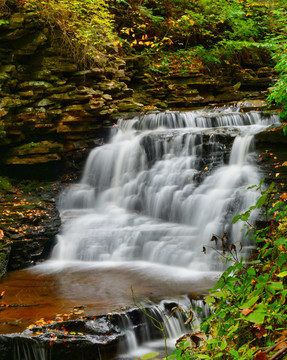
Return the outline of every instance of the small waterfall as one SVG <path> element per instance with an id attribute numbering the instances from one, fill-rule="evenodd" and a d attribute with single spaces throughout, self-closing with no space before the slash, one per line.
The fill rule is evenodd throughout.
<path id="1" fill-rule="evenodd" d="M 243 242 L 241 224 L 231 225 L 233 216 L 248 209 L 256 200 L 257 194 L 247 189 L 249 185 L 257 184 L 260 180 L 257 170 L 248 155 L 254 150 L 253 141 L 253 134 L 278 121 L 278 116 L 255 112 L 243 113 L 236 108 L 226 108 L 208 111 L 204 110 L 189 112 L 169 112 L 139 116 L 129 120 L 119 119 L 118 130 L 109 144 L 96 148 L 91 152 L 86 164 L 81 182 L 63 194 L 60 203 L 64 225 L 52 258 L 58 261 L 104 262 L 139 261 L 204 271 L 222 269 L 215 254 L 204 255 L 201 248 L 208 244 L 213 234 L 221 235 L 226 231 L 234 243 Z M 245 243 L 247 253 L 249 244 L 248 239 Z"/>
<path id="2" fill-rule="evenodd" d="M 139 345 L 134 328 L 133 324 L 127 312 L 126 314 L 121 315 L 121 328 L 122 328 L 125 335 L 124 339 L 125 340 L 120 343 L 119 349 L 119 353 L 132 353 L 137 350 L 137 349 Z"/>
<path id="3" fill-rule="evenodd" d="M 243 137 L 236 137 L 233 144 L 231 152 L 229 164 L 232 165 L 236 165 L 243 166 L 249 152 L 254 149 L 253 140 L 254 139 L 252 135 L 246 135 Z"/>
<path id="4" fill-rule="evenodd" d="M 185 322 L 190 309 L 191 303 L 187 298 L 182 298 L 180 302 L 178 303 L 171 301 L 163 301 L 157 305 L 146 307 L 141 310 L 133 310 L 121 315 L 121 328 L 124 332 L 125 336 L 122 341 L 119 348 L 119 359 L 133 359 L 142 355 L 152 352 L 161 347 L 164 352 L 164 342 L 163 340 L 165 336 L 166 340 L 166 345 L 169 351 L 173 348 L 176 340 L 191 328 L 184 325 Z M 199 325 L 199 320 L 194 312 L 193 325 Z M 141 316 L 142 318 L 139 323 L 138 315 L 138 311 L 141 311 Z"/>
<path id="5" fill-rule="evenodd" d="M 50 349 L 46 345 L 34 340 L 28 341 L 23 337 L 20 337 L 14 341 L 13 344 L 13 352 L 11 348 L 12 354 L 12 359 L 10 360 L 48 360 L 52 359 Z"/>

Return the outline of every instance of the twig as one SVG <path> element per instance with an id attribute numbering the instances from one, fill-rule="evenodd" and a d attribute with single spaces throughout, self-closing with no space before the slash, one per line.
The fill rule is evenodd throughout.
<path id="1" fill-rule="evenodd" d="M 287 338 L 284 338 L 283 340 L 271 346 L 265 350 L 266 355 L 267 354 L 273 350 L 280 344 L 286 341 L 287 339 Z"/>
<path id="2" fill-rule="evenodd" d="M 287 344 L 285 347 L 280 350 L 269 359 L 270 360 L 276 360 L 274 359 L 278 360 L 282 358 L 280 357 L 285 354 L 286 352 L 287 354 Z"/>

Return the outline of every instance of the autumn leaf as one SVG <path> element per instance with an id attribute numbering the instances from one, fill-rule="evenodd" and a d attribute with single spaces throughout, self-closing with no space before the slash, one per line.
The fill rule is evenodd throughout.
<path id="1" fill-rule="evenodd" d="M 268 359 L 265 352 L 259 352 L 261 353 L 257 353 L 254 359 L 255 360 L 266 360 Z"/>
<path id="2" fill-rule="evenodd" d="M 246 308 L 242 310 L 241 309 L 241 313 L 245 316 L 246 316 L 251 313 L 254 309 L 255 305 L 251 308 Z"/>
<path id="3" fill-rule="evenodd" d="M 188 325 L 193 319 L 194 315 L 191 309 L 189 315 L 189 316 L 187 320 L 185 321 L 184 325 Z"/>
<path id="4" fill-rule="evenodd" d="M 260 324 L 256 324 L 252 327 L 255 329 L 256 336 L 259 340 L 260 339 L 264 336 L 265 336 L 267 332 L 266 331 Z"/>

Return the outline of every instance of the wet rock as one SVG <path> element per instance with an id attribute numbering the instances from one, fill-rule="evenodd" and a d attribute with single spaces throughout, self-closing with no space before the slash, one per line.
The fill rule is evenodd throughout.
<path id="1" fill-rule="evenodd" d="M 4 242 L 3 240 L 0 240 L 0 278 L 1 278 L 5 275 L 8 264 L 10 252 L 11 252 L 11 242 L 9 241 Z M 1 354 L 1 350 L 0 352 Z"/>
<path id="2" fill-rule="evenodd" d="M 60 94 L 55 94 L 49 97 L 50 100 L 56 102 L 61 103 L 59 104 L 64 104 L 73 103 L 73 99 L 71 97 L 68 93 L 58 93 Z"/>
<path id="3" fill-rule="evenodd" d="M 103 100 L 97 100 L 91 99 L 89 103 L 84 105 L 84 108 L 88 111 L 94 112 L 98 112 L 100 109 L 104 107 L 105 103 Z"/>
<path id="4" fill-rule="evenodd" d="M 39 71 L 33 72 L 33 78 L 37 80 L 48 80 L 49 82 L 52 72 L 49 70 L 47 70 L 43 69 L 45 70 L 41 70 Z"/>
<path id="5" fill-rule="evenodd" d="M 53 360 L 67 360 L 72 358 L 74 360 L 98 360 L 96 359 L 108 360 L 115 359 L 120 336 L 116 332 L 107 336 L 99 334 L 81 335 L 77 333 L 69 335 L 65 335 L 63 330 L 61 330 L 31 337 L 23 335 L 7 335 L 0 336 L 0 347 L 3 360 L 12 359 L 17 342 L 19 345 L 19 352 L 24 356 L 31 358 L 36 355 L 45 354 L 45 358 L 53 358 Z"/>
<path id="6" fill-rule="evenodd" d="M 1 191 L 3 201 L 0 202 L 0 209 L 2 221 L 0 225 L 0 273 L 5 273 L 6 269 L 12 270 L 21 268 L 32 265 L 36 261 L 46 258 L 50 252 L 54 244 L 54 238 L 58 231 L 61 222 L 55 202 L 49 201 L 58 194 L 59 188 L 57 184 L 46 184 L 33 181 L 29 183 L 15 183 L 15 188 L 7 188 Z"/>
<path id="7" fill-rule="evenodd" d="M 106 101 L 112 101 L 113 100 L 112 96 L 108 94 L 105 94 L 101 97 Z"/>
<path id="8" fill-rule="evenodd" d="M 45 141 L 34 143 L 35 142 L 30 143 L 17 147 L 14 148 L 11 152 L 12 155 L 24 156 L 26 155 L 37 154 L 41 154 L 54 153 L 58 152 L 62 149 L 63 145 L 59 143 L 43 140 Z"/>
<path id="9" fill-rule="evenodd" d="M 44 90 L 50 88 L 54 87 L 53 86 L 51 83 L 43 81 L 26 81 L 28 82 L 24 82 L 20 84 L 19 85 L 19 89 L 22 90 L 29 90 L 33 89 L 40 90 Z"/>
<path id="10" fill-rule="evenodd" d="M 28 98 L 34 97 L 34 91 L 32 90 L 29 90 L 25 91 L 20 91 L 19 94 L 21 97 Z"/>
<path id="11" fill-rule="evenodd" d="M 91 76 L 95 78 L 100 80 L 104 80 L 106 78 L 104 69 L 102 68 L 92 68 L 91 71 Z"/>
<path id="12" fill-rule="evenodd" d="M 121 112 L 139 112 L 143 106 L 143 105 L 138 103 L 132 102 L 121 102 L 117 104 L 117 109 Z"/>
<path id="13" fill-rule="evenodd" d="M 54 104 L 54 102 L 49 99 L 45 98 L 36 103 L 35 104 L 36 107 L 46 107 Z"/>
<path id="14" fill-rule="evenodd" d="M 273 71 L 270 67 L 266 66 L 264 67 L 259 68 L 256 72 L 258 77 L 260 78 L 265 77 L 271 77 L 272 79 L 273 75 Z"/>
<path id="15" fill-rule="evenodd" d="M 172 301 L 164 301 L 160 308 L 156 306 L 151 306 L 145 307 L 143 311 L 138 308 L 134 308 L 105 315 L 89 316 L 82 316 L 76 315 L 77 310 L 70 314 L 65 314 L 52 321 L 45 322 L 44 320 L 40 320 L 37 325 L 32 325 L 21 334 L 12 334 L 0 336 L 0 344 L 1 360 L 10 360 L 14 350 L 17 348 L 17 354 L 20 356 L 25 356 L 29 359 L 39 355 L 56 360 L 83 360 L 114 360 L 118 357 L 119 351 L 128 351 L 127 333 L 132 331 L 136 337 L 139 345 L 147 339 L 154 340 L 162 339 L 162 334 L 159 328 L 155 327 L 151 319 L 147 314 L 151 315 L 155 321 L 164 324 L 166 320 L 166 315 L 172 317 L 177 317 L 176 313 L 172 309 L 179 305 Z M 70 319 L 63 321 L 63 317 Z"/>
<path id="16" fill-rule="evenodd" d="M 242 110 L 246 111 L 255 110 L 263 110 L 267 108 L 268 106 L 267 102 L 264 100 L 258 100 L 254 99 L 256 100 L 249 100 L 243 101 L 238 103 L 242 109 Z"/>
<path id="17" fill-rule="evenodd" d="M 37 154 L 28 156 L 10 156 L 5 162 L 5 164 L 10 165 L 27 165 L 42 164 L 52 162 L 52 163 L 61 161 L 61 156 L 58 154 L 54 154 L 48 153 L 50 154 L 41 155 Z"/>
<path id="18" fill-rule="evenodd" d="M 9 81 L 10 76 L 5 72 L 0 72 L 0 83 L 5 83 L 8 79 Z"/>
<path id="19" fill-rule="evenodd" d="M 75 104 L 68 106 L 62 109 L 63 112 L 68 112 L 70 115 L 81 116 L 83 117 L 91 115 L 86 111 L 84 105 L 80 104 Z"/>
<path id="20" fill-rule="evenodd" d="M 66 85 L 54 87 L 47 89 L 47 94 L 55 94 L 66 93 L 72 91 L 76 89 L 76 86 L 71 84 L 66 84 Z"/>

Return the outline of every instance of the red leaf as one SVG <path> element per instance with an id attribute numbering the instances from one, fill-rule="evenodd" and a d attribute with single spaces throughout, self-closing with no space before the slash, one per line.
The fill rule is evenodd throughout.
<path id="1" fill-rule="evenodd" d="M 265 352 L 259 352 L 261 353 L 257 353 L 254 359 L 255 360 L 268 360 L 268 359 Z"/>

